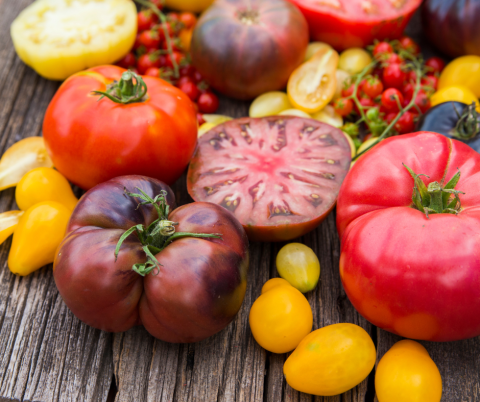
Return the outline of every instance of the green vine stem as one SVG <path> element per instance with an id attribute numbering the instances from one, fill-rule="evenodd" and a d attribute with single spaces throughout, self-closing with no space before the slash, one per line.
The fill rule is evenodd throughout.
<path id="1" fill-rule="evenodd" d="M 123 233 L 118 242 L 115 249 L 115 260 L 116 262 L 122 243 L 131 235 L 135 232 L 147 257 L 146 263 L 137 263 L 132 266 L 132 270 L 143 276 L 148 274 L 155 270 L 159 272 L 161 264 L 158 261 L 155 255 L 159 253 L 173 241 L 183 237 L 206 238 L 221 238 L 221 234 L 211 234 L 180 232 L 175 232 L 175 226 L 179 224 L 168 220 L 169 210 L 169 206 L 166 202 L 166 191 L 162 190 L 162 192 L 153 199 L 138 187 L 139 193 L 134 193 L 128 192 L 125 188 L 125 195 L 142 200 L 137 207 L 145 205 L 151 205 L 155 208 L 159 218 L 153 222 L 147 227 L 141 224 L 132 227 Z"/>
<path id="2" fill-rule="evenodd" d="M 120 81 L 115 81 L 107 87 L 107 91 L 91 91 L 96 95 L 101 95 L 100 100 L 105 97 L 116 103 L 125 104 L 140 102 L 144 101 L 147 93 L 147 87 L 141 76 L 129 70 L 122 74 Z"/>
<path id="3" fill-rule="evenodd" d="M 133 0 L 143 6 L 151 9 L 153 13 L 155 13 L 161 22 L 161 26 L 164 33 L 165 38 L 167 45 L 167 51 L 170 56 L 170 59 L 173 66 L 174 78 L 179 78 L 179 67 L 176 61 L 173 56 L 173 50 L 172 43 L 167 27 L 168 22 L 165 15 L 160 11 L 156 5 L 147 0 Z"/>

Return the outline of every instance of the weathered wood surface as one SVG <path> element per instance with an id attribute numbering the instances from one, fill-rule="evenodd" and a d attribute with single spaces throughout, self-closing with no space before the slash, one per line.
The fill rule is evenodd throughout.
<path id="1" fill-rule="evenodd" d="M 49 266 L 26 278 L 20 278 L 11 274 L 5 263 L 11 241 L 7 241 L 0 250 L 0 401 L 106 401 L 113 374 L 116 386 L 116 401 L 207 401 L 370 402 L 374 401 L 374 372 L 356 388 L 340 396 L 327 398 L 315 397 L 294 391 L 285 382 L 282 371 L 286 355 L 270 354 L 257 345 L 252 336 L 248 324 L 248 313 L 264 282 L 276 276 L 275 257 L 282 244 L 252 243 L 251 248 L 251 264 L 245 301 L 236 319 L 226 328 L 215 336 L 196 344 L 175 345 L 155 340 L 142 328 L 136 328 L 121 334 L 112 335 L 91 328 L 79 322 L 66 307 L 56 289 Z M 9 34 L 11 20 L 32 0 L 0 0 L 0 153 L 20 139 L 40 134 L 44 111 L 59 84 L 42 79 L 16 57 Z M 298 240 L 313 248 L 319 257 L 322 269 L 319 287 L 307 296 L 314 312 L 314 329 L 337 322 L 352 322 L 360 325 L 370 333 L 377 346 L 379 358 L 400 338 L 372 326 L 354 310 L 342 289 L 338 272 L 339 245 L 333 213 L 317 229 Z M 441 371 L 444 385 L 443 401 L 480 401 L 480 339 L 476 339 L 442 344 L 423 342 Z M 223 100 L 221 112 L 234 116 L 247 115 L 248 104 Z M 0 212 L 16 208 L 13 189 L 0 193 Z M 191 202 L 182 177 L 174 187 L 179 204 Z M 419 19 L 409 25 L 410 33 L 419 40 Z M 431 49 L 420 39 L 423 51 L 431 55 Z"/>

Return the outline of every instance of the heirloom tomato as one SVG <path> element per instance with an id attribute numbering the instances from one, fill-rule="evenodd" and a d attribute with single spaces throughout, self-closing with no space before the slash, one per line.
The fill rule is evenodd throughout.
<path id="1" fill-rule="evenodd" d="M 305 19 L 298 9 L 285 0 L 259 0 L 252 2 L 246 2 L 242 0 L 218 0 L 203 13 L 194 29 L 190 50 L 192 59 L 192 63 L 213 88 L 226 95 L 240 99 L 251 99 L 263 93 L 284 88 L 292 71 L 303 61 L 308 43 L 308 28 Z"/>
<path id="2" fill-rule="evenodd" d="M 229 211 L 212 203 L 191 203 L 176 209 L 172 189 L 158 180 L 142 176 L 124 176 L 110 180 L 91 189 L 82 197 L 73 213 L 67 229 L 67 235 L 58 249 L 54 264 L 54 278 L 59 291 L 66 304 L 77 317 L 90 326 L 112 332 L 125 331 L 135 325 L 143 324 L 148 332 L 160 339 L 170 342 L 197 342 L 220 331 L 232 320 L 240 308 L 245 294 L 248 263 L 248 240 L 242 226 Z"/>
<path id="3" fill-rule="evenodd" d="M 152 77 L 142 77 L 115 66 L 101 66 L 73 75 L 61 85 L 48 107 L 43 124 L 43 134 L 48 152 L 56 168 L 69 180 L 83 189 L 88 189 L 111 178 L 128 174 L 140 174 L 159 179 L 171 184 L 180 176 L 186 167 L 195 149 L 197 134 L 197 124 L 195 107 L 186 94 L 161 79 Z"/>
<path id="4" fill-rule="evenodd" d="M 374 39 L 382 40 L 399 38 L 415 10 L 419 7 L 421 0 L 394 0 L 388 1 L 380 0 L 291 0 L 300 10 L 306 18 L 309 26 L 311 39 L 325 42 L 340 50 L 355 47 L 361 48 L 373 43 Z"/>
<path id="5" fill-rule="evenodd" d="M 202 136 L 188 170 L 187 183 L 188 191 L 194 200 L 212 202 L 220 205 L 234 213 L 246 230 L 250 239 L 260 241 L 283 241 L 293 239 L 315 229 L 334 207 L 339 188 L 349 168 L 351 157 L 350 147 L 342 131 L 319 121 L 297 117 L 283 116 L 272 116 L 261 118 L 244 118 L 229 121 L 217 126 Z"/>
<path id="6" fill-rule="evenodd" d="M 477 98 L 480 97 L 480 56 L 470 55 L 467 56 L 459 57 L 448 63 L 439 76 L 438 89 L 441 89 L 446 87 L 459 85 L 466 87 L 472 91 Z"/>
<path id="7" fill-rule="evenodd" d="M 341 240 L 340 276 L 347 295 L 354 306 L 364 317 L 375 325 L 404 337 L 434 341 L 452 341 L 480 335 L 480 236 L 480 154 L 463 143 L 432 132 L 419 132 L 386 139 L 359 158 L 345 179 L 339 194 L 337 206 L 337 226 Z"/>

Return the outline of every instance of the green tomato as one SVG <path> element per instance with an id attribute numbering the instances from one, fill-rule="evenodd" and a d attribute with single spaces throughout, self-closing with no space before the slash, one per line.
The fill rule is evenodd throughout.
<path id="1" fill-rule="evenodd" d="M 263 94 L 257 97 L 252 103 L 249 110 L 249 117 L 262 117 L 267 116 L 276 115 L 285 110 L 292 108 L 291 104 L 286 93 L 278 91 L 271 91 Z"/>
<path id="2" fill-rule="evenodd" d="M 345 71 L 350 74 L 357 74 L 363 70 L 367 66 L 372 62 L 372 58 L 368 52 L 361 48 L 351 48 L 344 51 L 340 54 L 338 68 Z"/>
<path id="3" fill-rule="evenodd" d="M 316 255 L 312 249 L 300 243 L 291 243 L 284 246 L 279 252 L 276 259 L 277 270 L 280 276 L 301 292 L 305 293 L 314 289 L 317 285 L 320 274 L 320 264 Z"/>

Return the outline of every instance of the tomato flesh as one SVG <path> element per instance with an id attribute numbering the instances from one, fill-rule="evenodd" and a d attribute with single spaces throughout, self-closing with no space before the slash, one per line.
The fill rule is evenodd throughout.
<path id="1" fill-rule="evenodd" d="M 189 168 L 187 181 L 189 194 L 196 200 L 216 203 L 232 211 L 245 228 L 250 240 L 273 241 L 285 241 L 300 236 L 313 229 L 325 218 L 335 204 L 340 185 L 348 171 L 351 157 L 349 144 L 340 130 L 326 124 L 310 119 L 282 116 L 273 116 L 262 118 L 245 118 L 229 121 L 216 127 L 201 137 Z"/>

